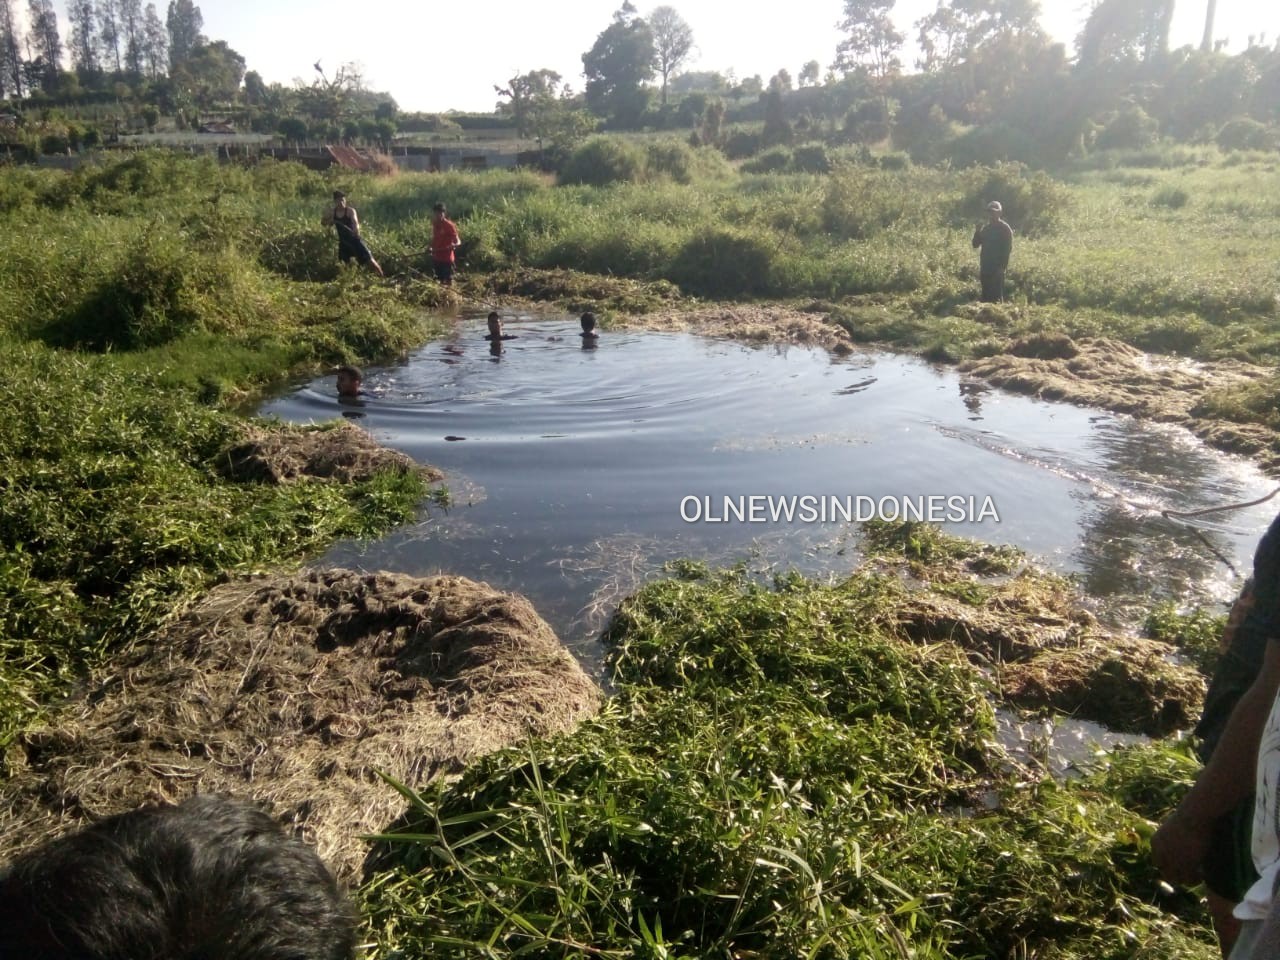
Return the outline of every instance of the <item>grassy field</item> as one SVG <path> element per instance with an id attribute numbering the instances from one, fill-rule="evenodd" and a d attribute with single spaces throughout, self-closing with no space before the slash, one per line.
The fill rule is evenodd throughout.
<path id="1" fill-rule="evenodd" d="M 1154 352 L 1273 365 L 1280 353 L 1276 264 L 1280 262 L 1280 165 L 1274 156 L 1188 155 L 1180 165 L 1102 163 L 1055 179 L 1013 167 L 951 171 L 838 161 L 828 173 L 792 172 L 802 151 L 789 152 L 779 173 L 743 173 L 714 152 L 659 142 L 598 150 L 605 184 L 562 186 L 529 171 L 366 177 L 268 161 L 251 169 L 150 152 L 72 173 L 0 168 L 0 210 L 14 227 L 0 235 L 0 328 L 11 406 L 0 427 L 0 748 L 48 707 L 85 671 L 141 637 L 220 576 L 305 559 L 339 536 L 370 536 L 412 516 L 426 495 L 419 480 L 383 476 L 355 486 L 234 484 L 214 467 L 245 426 L 233 411 L 273 384 L 341 362 L 392 359 L 441 330 L 460 297 L 483 304 L 559 270 L 546 292 L 616 313 L 708 299 L 777 300 L 827 313 L 857 339 L 959 358 L 996 353 L 1028 332 L 1110 336 Z M 630 600 L 610 631 L 617 695 L 604 715 L 574 736 L 491 759 L 442 794 L 420 799 L 417 838 L 395 842 L 393 863 L 364 893 L 376 955 L 716 957 L 1211 957 L 1195 898 L 1162 896 L 1145 856 L 1150 826 L 1195 770 L 1184 748 L 1160 746 L 1109 760 L 1094 777 L 1065 786 L 1005 776 L 994 760 L 985 680 L 948 651 L 912 649 L 868 625 L 866 609 L 892 595 L 866 579 L 831 588 L 784 577 L 773 590 L 703 571 L 689 571 Z M 1000 325 L 977 309 L 972 226 L 991 197 L 1002 199 L 1018 235 Z M 347 189 L 389 281 L 335 263 L 333 237 L 318 225 L 332 188 Z M 445 200 L 468 245 L 461 286 L 446 291 L 429 279 L 430 206 Z M 1224 400 L 1238 420 L 1280 424 L 1274 378 Z"/>

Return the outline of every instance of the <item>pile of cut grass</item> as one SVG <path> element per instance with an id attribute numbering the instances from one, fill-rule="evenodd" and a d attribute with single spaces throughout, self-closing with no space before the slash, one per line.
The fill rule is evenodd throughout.
<path id="1" fill-rule="evenodd" d="M 203 405 L 182 391 L 162 388 L 153 376 L 124 370 L 110 357 L 77 355 L 33 345 L 10 346 L 7 357 L 26 379 L 10 393 L 7 415 L 0 424 L 0 746 L 57 690 L 110 650 L 145 633 L 169 617 L 185 597 L 227 573 L 250 570 L 317 551 L 337 537 L 366 537 L 413 517 L 426 493 L 422 475 L 394 468 L 348 485 L 315 480 L 287 484 L 237 483 L 223 478 L 217 469 L 223 453 L 244 439 L 245 425 L 234 416 Z"/>

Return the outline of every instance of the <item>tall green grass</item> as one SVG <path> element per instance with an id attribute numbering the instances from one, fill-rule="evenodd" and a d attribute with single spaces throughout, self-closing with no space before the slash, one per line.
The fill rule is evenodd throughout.
<path id="1" fill-rule="evenodd" d="M 329 283 L 298 282 L 271 264 L 272 240 L 306 222 L 319 237 L 318 215 L 331 185 L 296 164 L 264 164 L 248 169 L 166 154 L 141 154 L 67 175 L 8 168 L 0 172 L 0 206 L 24 227 L 0 236 L 0 344 L 4 351 L 10 409 L 0 428 L 0 746 L 73 677 L 165 620 L 189 595 L 222 575 L 307 556 L 338 537 L 370 535 L 413 516 L 426 491 L 418 479 L 388 476 L 346 488 L 319 483 L 274 487 L 229 483 L 214 470 L 214 460 L 241 430 L 238 418 L 218 408 L 304 370 L 339 361 L 386 359 L 422 341 L 433 328 L 429 308 L 452 299 L 432 282 L 373 283 L 369 274 L 333 268 Z M 333 264 L 332 244 L 325 243 L 325 260 Z"/>

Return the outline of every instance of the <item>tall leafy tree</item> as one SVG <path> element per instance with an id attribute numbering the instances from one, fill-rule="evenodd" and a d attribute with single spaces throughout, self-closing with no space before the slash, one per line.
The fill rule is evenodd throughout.
<path id="1" fill-rule="evenodd" d="M 785 86 L 781 76 L 786 71 L 782 71 L 770 81 L 769 87 L 763 98 L 764 114 L 764 121 L 762 133 L 762 143 L 767 146 L 791 142 L 793 130 L 785 115 L 782 95 L 784 91 L 790 88 L 790 77 L 786 77 Z"/>
<path id="2" fill-rule="evenodd" d="M 541 135 L 539 114 L 545 112 L 549 105 L 554 103 L 558 96 L 558 89 L 562 79 L 560 74 L 547 68 L 512 76 L 505 87 L 495 85 L 494 89 L 500 98 L 498 109 L 500 113 L 510 113 L 515 123 L 518 136 Z"/>
<path id="3" fill-rule="evenodd" d="M 637 15 L 636 8 L 628 1 L 614 14 L 612 23 L 600 34 L 592 48 L 582 56 L 586 81 L 585 95 L 588 108 L 599 116 L 607 116 L 620 127 L 631 127 L 637 125 L 648 103 L 648 91 L 643 84 L 654 77 L 656 54 L 652 32 L 648 23 Z"/>
<path id="4" fill-rule="evenodd" d="M 169 0 L 165 24 L 168 34 L 169 65 L 171 70 L 190 56 L 198 45 L 205 41 L 202 34 L 203 20 L 199 7 L 190 0 Z"/>
<path id="5" fill-rule="evenodd" d="M 118 73 L 122 71 L 121 44 L 121 0 L 97 0 L 98 32 L 103 68 L 111 69 Z"/>
<path id="6" fill-rule="evenodd" d="M 652 33 L 656 56 L 657 70 L 661 77 L 661 103 L 664 108 L 667 104 L 667 91 L 669 78 L 683 65 L 693 51 L 694 45 L 692 28 L 673 7 L 664 5 L 656 8 L 649 14 L 648 21 Z"/>
<path id="7" fill-rule="evenodd" d="M 56 85 L 63 52 L 56 15 L 51 0 L 29 0 L 30 33 L 29 38 L 35 56 L 33 66 L 38 84 L 44 89 L 51 89 Z"/>
<path id="8" fill-rule="evenodd" d="M 72 68 L 91 75 L 99 70 L 96 9 L 93 0 L 69 0 L 67 7 L 67 16 L 70 28 L 70 40 L 69 51 Z"/>
<path id="9" fill-rule="evenodd" d="M 123 58 L 124 68 L 132 74 L 140 76 L 143 72 L 145 44 L 145 25 L 141 0 L 119 0 L 119 25 L 120 41 L 123 48 Z"/>
<path id="10" fill-rule="evenodd" d="M 821 66 L 817 60 L 810 60 L 803 65 L 799 74 L 799 83 L 801 87 L 815 86 L 819 81 L 821 74 Z"/>
<path id="11" fill-rule="evenodd" d="M 1038 0 L 939 0 L 936 10 L 917 22 L 918 44 L 925 58 L 918 65 L 927 72 L 946 69 L 973 58 L 984 46 L 1027 34 L 1043 34 L 1039 23 L 1040 7 Z"/>
<path id="12" fill-rule="evenodd" d="M 22 67 L 21 47 L 19 41 L 19 31 L 12 0 L 0 0 L 0 96 L 13 96 L 19 98 L 23 97 L 24 83 Z"/>
<path id="13" fill-rule="evenodd" d="M 966 57 L 969 27 L 956 3 L 940 0 L 937 9 L 915 23 L 918 31 L 917 44 L 923 57 L 916 65 L 925 72 L 937 72 L 953 68 Z"/>
<path id="14" fill-rule="evenodd" d="M 837 26 L 846 36 L 837 46 L 835 68 L 847 73 L 860 72 L 865 74 L 879 95 L 886 132 L 889 133 L 892 120 L 889 102 L 889 83 L 900 71 L 901 63 L 898 54 L 905 37 L 895 28 L 891 15 L 896 0 L 845 0 L 844 18 Z"/>
<path id="15" fill-rule="evenodd" d="M 148 3 L 144 11 L 142 40 L 143 46 L 142 58 L 146 76 L 153 81 L 165 73 L 168 62 L 168 30 L 160 19 L 154 3 Z"/>
<path id="16" fill-rule="evenodd" d="M 1109 61 L 1131 60 L 1154 61 L 1166 53 L 1175 0 L 1102 0 L 1092 10 L 1077 41 L 1079 64 L 1084 67 L 1094 67 Z"/>
<path id="17" fill-rule="evenodd" d="M 246 63 L 244 57 L 221 40 L 210 43 L 202 43 L 196 46 L 187 57 L 171 70 L 170 76 L 176 87 L 202 109 L 206 109 L 216 104 L 229 102 L 235 97 L 244 76 Z"/>

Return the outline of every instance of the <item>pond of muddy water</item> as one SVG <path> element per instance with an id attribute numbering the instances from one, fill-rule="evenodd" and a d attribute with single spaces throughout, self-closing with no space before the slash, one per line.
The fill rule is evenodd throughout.
<path id="1" fill-rule="evenodd" d="M 1193 527 L 1161 517 L 1161 509 L 1187 511 L 1260 497 L 1273 486 L 1252 464 L 1211 451 L 1181 429 L 992 391 L 915 359 L 873 352 L 842 357 L 803 347 L 746 344 L 672 333 L 604 332 L 592 349 L 584 348 L 576 321 L 559 315 L 509 317 L 500 353 L 486 340 L 483 318 L 460 319 L 453 337 L 424 346 L 399 366 L 366 370 L 366 397 L 339 405 L 330 376 L 266 404 L 260 412 L 300 423 L 350 416 L 381 440 L 445 471 L 453 503 L 373 544 L 339 543 L 322 562 L 369 570 L 460 574 L 526 595 L 582 660 L 598 664 L 597 633 L 614 604 L 670 559 L 686 557 L 839 577 L 857 564 L 857 525 L 843 516 L 875 505 L 887 512 L 932 504 L 960 521 L 943 523 L 951 533 L 1020 546 L 1051 569 L 1076 574 L 1087 592 L 1137 616 L 1161 598 L 1218 602 L 1232 596 L 1277 502 L 1202 520 Z M 790 503 L 796 511 L 791 521 L 771 515 Z"/>

